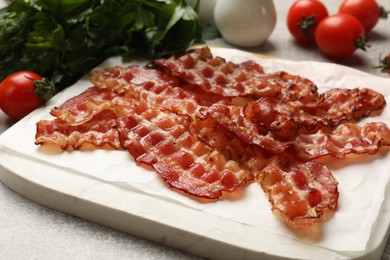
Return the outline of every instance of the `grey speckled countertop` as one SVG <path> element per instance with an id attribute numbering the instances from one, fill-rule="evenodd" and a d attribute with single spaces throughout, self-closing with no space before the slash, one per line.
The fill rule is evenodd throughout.
<path id="1" fill-rule="evenodd" d="M 35 203 L 17 194 L 0 183 L 0 259 L 201 259 L 201 258 L 169 247 L 118 231 L 65 214 L 58 212 Z M 373 45 L 366 53 L 358 52 L 352 57 L 342 60 L 331 60 L 323 55 L 314 47 L 304 47 L 295 43 L 287 31 L 285 23 L 286 13 L 293 0 L 275 0 L 278 18 L 277 26 L 267 42 L 261 46 L 247 50 L 275 57 L 294 60 L 310 60 L 330 62 L 334 62 L 359 69 L 378 76 L 389 77 L 373 68 L 377 64 L 380 54 L 384 54 L 390 51 L 390 20 L 384 20 L 379 23 L 373 32 L 368 35 Z M 328 0 L 324 2 L 331 13 L 335 13 L 342 0 Z M 0 111 L 0 133 L 12 125 Z M 382 259 L 390 259 L 390 242 L 388 241 Z M 219 39 L 208 42 L 213 45 L 224 46 L 231 46 Z M 379 3 L 390 9 L 390 2 L 386 0 L 378 0 Z"/>

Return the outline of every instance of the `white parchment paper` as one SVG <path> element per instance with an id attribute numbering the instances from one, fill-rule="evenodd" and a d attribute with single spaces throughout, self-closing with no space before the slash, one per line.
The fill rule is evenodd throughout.
<path id="1" fill-rule="evenodd" d="M 48 153 L 38 146 L 34 145 L 37 120 L 53 118 L 49 115 L 50 109 L 91 86 L 88 75 L 76 84 L 54 97 L 46 107 L 39 109 L 16 124 L 0 136 L 0 149 L 12 150 L 27 158 L 43 162 L 66 169 L 74 173 L 80 174 L 129 189 L 138 191 L 142 194 L 155 196 L 163 200 L 175 201 L 179 207 L 190 207 L 277 234 L 295 239 L 300 239 L 282 224 L 279 220 L 271 211 L 270 205 L 260 186 L 254 183 L 245 188 L 239 198 L 232 200 L 227 199 L 209 203 L 201 203 L 179 194 L 167 188 L 160 180 L 154 172 L 138 167 L 126 151 L 107 151 L 103 150 Z M 380 209 L 390 175 L 390 150 L 385 148 L 376 155 L 372 156 L 353 156 L 343 160 L 329 159 L 325 161 L 339 183 L 340 198 L 338 211 L 330 220 L 324 223 L 321 237 L 318 241 L 310 242 L 314 245 L 338 251 L 364 251 L 374 223 L 380 213 Z M 347 88 L 368 87 L 376 90 L 384 94 L 388 103 L 390 94 L 390 79 L 373 76 L 353 69 L 333 64 L 303 61 L 297 62 L 275 59 L 262 59 L 252 54 L 231 49 L 212 48 L 214 54 L 235 62 L 239 62 L 250 59 L 257 61 L 264 67 L 266 72 L 275 72 L 281 70 L 307 77 L 317 84 L 321 92 L 333 87 Z M 366 119 L 362 122 L 373 121 L 383 121 L 390 124 L 390 110 L 387 106 L 380 115 Z M 124 64 L 119 58 L 112 58 L 103 63 L 100 67 L 105 67 Z"/>

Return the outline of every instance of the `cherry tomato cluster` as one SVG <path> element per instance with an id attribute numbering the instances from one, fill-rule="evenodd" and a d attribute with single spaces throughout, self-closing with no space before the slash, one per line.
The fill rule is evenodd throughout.
<path id="1" fill-rule="evenodd" d="M 52 87 L 50 83 L 39 75 L 30 71 L 18 71 L 7 76 L 0 84 L 0 109 L 7 115 L 14 120 L 19 120 L 43 104 L 47 100 L 50 98 L 47 93 L 52 93 Z"/>
<path id="2" fill-rule="evenodd" d="M 366 50 L 369 46 L 366 36 L 366 33 L 373 29 L 381 17 L 386 18 L 388 13 L 374 0 L 344 0 L 340 6 L 337 14 L 329 15 L 327 8 L 320 0 L 297 0 L 290 8 L 288 13 L 287 20 L 288 29 L 292 35 L 297 41 L 302 43 L 315 42 L 321 51 L 330 57 L 341 58 L 349 56 L 359 49 Z"/>

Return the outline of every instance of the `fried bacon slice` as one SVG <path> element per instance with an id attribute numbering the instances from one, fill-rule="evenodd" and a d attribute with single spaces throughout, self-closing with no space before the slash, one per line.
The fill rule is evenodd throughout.
<path id="1" fill-rule="evenodd" d="M 323 128 L 316 133 L 298 136 L 295 142 L 295 148 L 300 158 L 307 160 L 313 160 L 324 156 L 329 155 L 339 158 L 343 158 L 348 154 L 352 153 L 357 154 L 376 154 L 381 146 L 390 146 L 390 129 L 384 122 L 371 122 L 360 126 L 355 124 L 349 123 L 342 124 L 334 129 Z"/>
<path id="2" fill-rule="evenodd" d="M 228 62 L 224 59 L 220 57 L 213 57 L 211 51 L 208 46 L 172 56 L 169 58 L 156 60 L 154 63 L 165 71 L 166 74 L 175 76 L 188 83 L 207 92 L 213 93 L 225 97 L 250 96 L 256 98 L 267 96 L 283 96 L 290 101 L 309 102 L 317 101 L 317 87 L 314 83 L 307 79 L 284 72 L 265 74 L 263 68 L 258 64 L 253 61 L 248 61 L 238 64 L 232 62 Z"/>
<path id="3" fill-rule="evenodd" d="M 147 99 L 150 106 L 173 110 L 181 114 L 187 114 L 191 115 L 195 114 L 200 107 L 209 106 L 216 103 L 222 103 L 226 104 L 231 103 L 230 99 L 209 93 L 202 90 L 194 88 L 190 85 L 181 83 L 177 78 L 165 75 L 162 71 L 142 66 L 133 66 L 123 67 L 115 66 L 99 71 L 95 71 L 92 75 L 92 82 L 98 89 L 105 89 L 116 92 L 120 95 L 124 93 L 133 93 L 129 98 L 138 99 Z"/>
<path id="4" fill-rule="evenodd" d="M 221 125 L 211 117 L 205 119 L 193 121 L 189 128 L 190 132 L 199 140 L 214 150 L 217 150 L 223 154 L 226 159 L 235 161 L 243 169 L 247 170 L 253 176 L 252 179 L 256 179 L 261 171 L 267 164 L 268 158 L 264 155 L 263 150 L 256 146 L 254 146 L 244 142 L 233 133 Z"/>
<path id="5" fill-rule="evenodd" d="M 213 148 L 222 151 L 228 158 L 232 159 L 239 164 L 241 168 L 246 169 L 250 172 L 256 182 L 259 182 L 265 193 L 267 194 L 273 209 L 289 227 L 296 228 L 306 228 L 320 222 L 325 218 L 333 214 L 337 208 L 339 192 L 337 188 L 338 184 L 336 180 L 326 166 L 317 162 L 303 161 L 299 158 L 291 155 L 295 151 L 289 150 L 272 156 L 268 158 L 264 156 L 267 154 L 256 146 L 250 145 L 239 138 L 225 128 L 220 126 L 213 118 L 210 117 L 200 121 L 191 127 L 191 131 L 201 140 L 209 145 Z"/>
<path id="6" fill-rule="evenodd" d="M 339 194 L 337 189 L 338 183 L 326 166 L 316 162 L 310 162 L 302 161 L 297 157 L 292 156 L 289 151 L 266 158 L 262 150 L 257 146 L 253 146 L 246 143 L 241 140 L 221 126 L 211 118 L 207 118 L 206 120 L 202 120 L 191 126 L 191 132 L 201 140 L 206 143 L 211 147 L 220 151 L 228 158 L 234 160 L 242 169 L 246 169 L 253 176 L 253 180 L 259 183 L 267 195 L 274 211 L 276 212 L 289 227 L 296 228 L 307 228 L 321 221 L 334 213 L 337 207 Z"/>
<path id="7" fill-rule="evenodd" d="M 299 162 L 289 154 L 282 155 L 273 157 L 269 164 L 263 169 L 259 181 L 260 185 L 268 196 L 269 201 L 272 205 L 272 210 L 280 216 L 290 227 L 297 228 L 304 228 L 312 226 L 316 223 L 318 223 L 324 218 L 334 213 L 337 208 L 339 193 L 337 187 L 338 183 L 326 166 L 322 164 L 312 161 L 306 162 Z"/>
<path id="8" fill-rule="evenodd" d="M 79 125 L 89 121 L 97 114 L 103 110 L 110 109 L 116 106 L 128 106 L 135 100 L 143 99 L 147 98 L 150 104 L 159 107 L 169 109 L 175 109 L 179 112 L 190 114 L 194 113 L 197 106 L 206 106 L 218 102 L 229 102 L 229 100 L 201 91 L 195 90 L 186 86 L 180 86 L 177 79 L 169 77 L 154 69 L 142 66 L 135 66 L 121 67 L 117 66 L 98 71 L 93 71 L 91 80 L 94 85 L 82 93 L 68 100 L 58 107 L 53 108 L 51 112 L 52 115 L 65 121 L 70 125 Z"/>
<path id="9" fill-rule="evenodd" d="M 152 167 L 162 178 L 168 184 L 172 187 L 183 191 L 189 194 L 209 199 L 216 199 L 221 196 L 224 191 L 232 191 L 254 178 L 250 174 L 250 173 L 240 167 L 234 160 L 230 160 L 222 153 L 217 150 L 211 148 L 194 136 L 189 129 L 192 119 L 187 116 L 181 116 L 173 112 L 148 107 L 147 104 L 140 105 L 144 110 L 136 110 L 132 107 L 123 108 L 123 115 L 118 118 L 118 129 L 124 146 L 135 159 L 136 162 L 140 165 Z"/>
<path id="10" fill-rule="evenodd" d="M 269 152 L 274 153 L 278 153 L 282 152 L 294 143 L 287 141 L 280 141 L 275 138 L 274 134 L 255 122 L 248 120 L 247 116 L 243 113 L 243 109 L 240 107 L 232 105 L 218 104 L 214 104 L 208 108 L 200 110 L 203 119 L 204 118 L 211 117 L 222 126 L 228 130 L 234 133 L 241 139 L 245 142 L 251 144 L 257 145 L 262 148 Z M 264 118 L 268 115 L 263 114 Z"/>
<path id="11" fill-rule="evenodd" d="M 84 91 L 80 94 L 66 101 L 58 107 L 54 107 L 50 112 L 53 116 L 62 120 L 66 122 L 70 125 L 79 125 L 89 121 L 96 115 L 102 111 L 111 107 L 112 107 L 112 100 L 116 97 L 115 93 L 104 90 L 95 87 L 91 87 Z"/>
<path id="12" fill-rule="evenodd" d="M 69 123 L 59 118 L 52 120 L 42 120 L 37 123 L 37 129 L 35 139 L 35 144 L 42 144 L 49 143 L 57 145 L 63 150 L 66 150 L 70 148 L 79 149 L 86 144 L 90 144 L 96 147 L 103 147 L 107 145 L 115 149 L 119 149 L 122 147 L 120 141 L 118 131 L 116 130 L 117 126 L 116 117 L 115 113 L 111 110 L 103 110 L 98 113 L 90 120 L 82 124 L 73 126 L 68 124 Z"/>
<path id="13" fill-rule="evenodd" d="M 93 71 L 91 77 L 91 83 L 101 89 L 107 89 L 119 94 L 126 92 L 137 93 L 144 91 L 152 92 L 157 94 L 164 90 L 164 89 L 181 85 L 181 82 L 175 77 L 169 76 L 158 70 L 143 66 L 132 65 L 132 66 L 123 67 L 119 66 L 109 67 L 102 70 Z"/>
<path id="14" fill-rule="evenodd" d="M 327 126 L 336 126 L 343 121 L 355 120 L 357 121 L 368 116 L 374 112 L 380 112 L 385 107 L 386 103 L 385 99 L 383 95 L 371 89 L 365 88 L 344 89 L 334 88 L 322 94 L 324 98 L 322 102 L 318 104 L 318 107 L 314 114 L 319 118 L 323 116 L 328 123 Z"/>
<path id="15" fill-rule="evenodd" d="M 384 107 L 386 103 L 383 95 L 373 90 L 365 88 L 357 89 L 333 89 L 328 91 L 323 94 L 321 99 L 314 108 L 311 103 L 306 104 L 286 102 L 282 100 L 270 97 L 265 97 L 248 103 L 243 109 L 243 115 L 248 119 L 263 129 L 267 129 L 275 135 L 275 138 L 285 140 L 295 138 L 298 133 L 312 133 L 323 127 L 335 127 L 345 121 L 357 121 L 367 116 L 376 111 L 381 111 Z"/>
<path id="16" fill-rule="evenodd" d="M 350 153 L 361 154 L 365 153 L 370 154 L 375 154 L 381 146 L 390 146 L 390 131 L 387 125 L 381 122 L 373 122 L 360 126 L 354 123 L 347 123 L 341 124 L 336 127 L 320 127 L 318 131 L 311 132 L 307 131 L 297 134 L 295 126 L 284 124 L 285 128 L 277 132 L 268 130 L 260 124 L 255 124 L 249 119 L 247 115 L 242 115 L 239 107 L 227 106 L 220 104 L 207 108 L 207 116 L 214 118 L 219 124 L 235 134 L 242 140 L 247 143 L 257 145 L 269 152 L 274 153 L 280 153 L 293 146 L 300 155 L 300 159 L 313 160 L 328 155 L 341 158 Z M 273 106 L 268 106 L 260 116 L 262 124 L 267 123 L 267 113 Z"/>
<path id="17" fill-rule="evenodd" d="M 156 60 L 154 63 L 158 66 L 164 69 L 165 73 L 179 78 L 191 84 L 208 92 L 224 96 L 238 96 L 242 94 L 247 86 L 240 83 L 246 81 L 250 75 L 263 75 L 263 68 L 259 65 L 252 62 L 245 63 L 241 66 L 230 62 L 226 62 L 222 57 L 213 57 L 209 48 L 200 48 L 195 50 L 175 55 L 170 58 Z M 274 96 L 274 89 L 271 90 Z M 227 74 L 231 77 L 226 77 Z"/>
<path id="18" fill-rule="evenodd" d="M 118 105 L 123 106 L 128 102 L 133 100 L 139 99 L 142 94 L 149 95 L 152 93 L 156 94 L 168 88 L 171 88 L 179 84 L 177 79 L 166 76 L 160 72 L 141 66 L 120 67 L 116 67 L 108 68 L 101 71 L 96 71 L 92 73 L 91 82 L 95 85 L 80 94 L 68 100 L 58 107 L 52 108 L 51 115 L 66 121 L 69 125 L 78 125 L 88 121 L 101 111 Z"/>

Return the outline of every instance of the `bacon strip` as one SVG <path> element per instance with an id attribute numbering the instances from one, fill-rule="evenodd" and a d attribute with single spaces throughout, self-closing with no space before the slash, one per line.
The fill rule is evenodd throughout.
<path id="1" fill-rule="evenodd" d="M 211 148 L 196 138 L 189 129 L 191 122 L 191 118 L 184 116 L 180 116 L 174 113 L 153 108 L 148 108 L 147 105 L 141 105 L 146 109 L 143 111 L 135 111 L 130 107 L 124 109 L 123 116 L 118 118 L 119 131 L 125 147 L 134 158 L 138 164 L 142 165 L 151 166 L 163 179 L 167 183 L 172 187 L 184 191 L 189 194 L 210 199 L 215 199 L 221 196 L 224 191 L 232 191 L 251 180 L 252 176 L 245 170 L 240 168 L 236 162 L 227 158 L 219 151 Z"/>
<path id="2" fill-rule="evenodd" d="M 289 227 L 296 228 L 306 228 L 311 226 L 316 223 L 320 223 L 323 219 L 334 213 L 337 208 L 339 194 L 337 189 L 338 183 L 326 166 L 316 162 L 309 162 L 301 161 L 291 155 L 289 151 L 275 155 L 267 159 L 262 151 L 259 147 L 249 145 L 243 142 L 233 134 L 227 131 L 211 118 L 206 119 L 191 127 L 191 131 L 201 140 L 213 148 L 223 152 L 226 157 L 235 161 L 241 168 L 246 169 L 253 176 L 254 180 L 260 183 L 263 189 L 268 196 L 273 209 Z"/>
<path id="3" fill-rule="evenodd" d="M 210 107 L 201 111 L 203 118 L 211 117 L 222 126 L 228 130 L 235 133 L 240 139 L 247 143 L 257 145 L 262 148 L 269 152 L 274 153 L 278 153 L 282 152 L 294 143 L 288 142 L 276 140 L 276 139 L 273 133 L 264 128 L 260 124 L 256 124 L 252 121 L 247 119 L 247 116 L 243 112 L 241 107 L 230 105 L 219 104 L 215 104 Z"/>
<path id="4" fill-rule="evenodd" d="M 215 103 L 230 103 L 230 99 L 215 95 L 205 92 L 200 89 L 195 89 L 191 86 L 187 84 L 182 84 L 177 78 L 167 76 L 158 70 L 140 66 L 131 66 L 127 67 L 115 67 L 107 68 L 101 71 L 94 71 L 91 81 L 97 88 L 113 91 L 119 94 L 132 92 L 132 98 L 138 99 L 142 98 L 147 100 L 151 106 L 172 110 L 182 114 L 192 114 L 197 113 L 196 109 L 199 107 L 208 106 Z"/>
<path id="5" fill-rule="evenodd" d="M 104 90 L 99 89 L 95 87 L 91 87 L 87 89 L 87 90 L 63 103 L 61 106 L 53 108 L 50 114 L 66 122 L 70 125 L 79 125 L 84 123 L 92 119 L 95 115 L 108 108 L 112 107 L 112 101 L 115 97 L 115 93 Z"/>
<path id="6" fill-rule="evenodd" d="M 238 64 L 228 62 L 224 59 L 220 57 L 213 57 L 209 48 L 205 47 L 176 55 L 166 59 L 160 59 L 153 62 L 159 67 L 164 69 L 165 73 L 169 75 L 175 76 L 188 83 L 207 92 L 213 93 L 225 97 L 250 96 L 255 98 L 267 96 L 279 96 L 281 95 L 290 100 L 300 100 L 300 102 L 310 102 L 317 100 L 317 89 L 316 85 L 307 79 L 292 75 L 285 72 L 270 74 L 265 74 L 262 67 L 258 64 L 252 61 L 248 61 Z"/>
<path id="7" fill-rule="evenodd" d="M 323 116 L 328 121 L 333 123 L 327 125 L 335 126 L 342 121 L 359 120 L 370 115 L 372 113 L 376 111 L 381 111 L 385 107 L 386 103 L 385 99 L 383 95 L 371 89 L 366 88 L 344 89 L 335 88 L 328 91 L 323 94 L 323 101 L 318 105 L 318 109 L 316 112 L 317 117 Z"/>
<path id="8" fill-rule="evenodd" d="M 91 76 L 91 82 L 100 89 L 107 89 L 119 94 L 126 92 L 139 93 L 144 90 L 157 94 L 167 88 L 181 85 L 180 81 L 176 78 L 167 75 L 158 70 L 153 69 L 145 66 L 140 66 L 132 65 L 134 66 L 122 67 L 118 66 L 106 68 L 98 71 L 94 71 Z"/>
<path id="9" fill-rule="evenodd" d="M 307 160 L 313 160 L 324 156 L 329 155 L 339 158 L 343 158 L 348 154 L 352 153 L 357 154 L 376 154 L 381 146 L 390 146 L 390 129 L 385 123 L 379 122 L 371 122 L 361 126 L 350 123 L 343 124 L 334 129 L 328 129 L 324 128 L 314 134 L 302 135 L 298 136 L 295 142 L 295 148 L 298 153 L 300 158 Z"/>
<path id="10" fill-rule="evenodd" d="M 61 149 L 66 150 L 69 148 L 79 149 L 86 144 L 90 144 L 96 147 L 101 147 L 107 145 L 115 149 L 120 149 L 121 147 L 119 136 L 116 127 L 116 115 L 110 110 L 102 110 L 91 119 L 83 124 L 74 126 L 70 125 L 65 121 L 60 118 L 56 118 L 55 120 L 42 120 L 37 123 L 37 130 L 35 138 L 36 138 L 35 144 L 42 144 L 49 143 L 58 145 Z"/>
<path id="11" fill-rule="evenodd" d="M 251 121 L 272 132 L 279 138 L 285 139 L 290 138 L 294 138 L 298 132 L 315 132 L 323 126 L 328 127 L 334 127 L 345 121 L 359 120 L 367 116 L 375 111 L 381 111 L 384 107 L 386 103 L 384 97 L 379 93 L 369 89 L 363 88 L 361 89 L 333 89 L 324 93 L 315 107 L 312 107 L 313 103 L 306 104 L 286 102 L 285 100 L 268 97 L 262 98 L 247 104 L 244 108 L 243 114 Z"/>
<path id="12" fill-rule="evenodd" d="M 291 156 L 285 154 L 281 156 L 274 157 L 272 161 L 262 170 L 262 177 L 259 181 L 263 189 L 267 194 L 272 205 L 272 210 L 280 215 L 286 221 L 288 225 L 294 228 L 304 228 L 309 227 L 316 223 L 319 223 L 324 217 L 332 214 L 337 208 L 339 194 L 337 187 L 338 183 L 326 166 L 316 162 L 309 162 L 299 163 Z"/>

